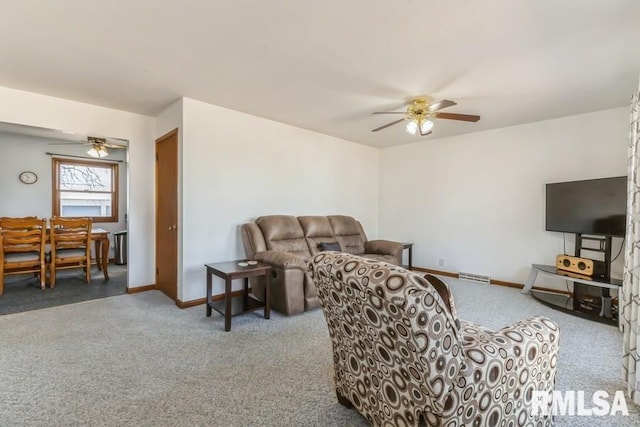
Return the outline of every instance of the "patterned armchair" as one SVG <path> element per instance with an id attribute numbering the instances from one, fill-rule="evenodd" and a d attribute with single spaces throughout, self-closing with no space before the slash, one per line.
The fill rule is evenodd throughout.
<path id="1" fill-rule="evenodd" d="M 495 332 L 474 324 L 457 319 L 454 304 L 446 284 L 433 276 L 422 276 L 392 265 L 344 253 L 322 252 L 309 261 L 309 270 L 315 284 L 328 327 L 333 349 L 335 387 L 339 403 L 349 407 L 353 406 L 374 425 L 394 426 L 399 425 L 457 426 L 552 425 L 552 418 L 538 414 L 534 391 L 545 392 L 550 405 L 555 379 L 559 339 L 559 327 L 546 317 L 531 318 Z"/>

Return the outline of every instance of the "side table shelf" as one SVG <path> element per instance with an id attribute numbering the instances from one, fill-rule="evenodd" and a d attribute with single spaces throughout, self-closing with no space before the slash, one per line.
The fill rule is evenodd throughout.
<path id="1" fill-rule="evenodd" d="M 408 263 L 407 265 L 403 265 L 404 268 L 410 270 L 412 269 L 412 251 L 413 243 L 402 243 L 403 245 L 403 253 L 404 251 L 404 250 L 408 250 Z"/>
<path id="2" fill-rule="evenodd" d="M 206 316 L 210 317 L 213 309 L 225 317 L 225 331 L 230 331 L 231 327 L 231 317 L 236 315 L 245 313 L 264 308 L 264 319 L 270 319 L 270 278 L 271 266 L 260 262 L 254 265 L 244 266 L 239 266 L 238 263 L 245 260 L 232 261 L 217 263 L 205 264 L 207 281 L 206 300 Z M 263 275 L 266 279 L 265 294 L 265 301 L 263 302 L 250 295 L 249 282 L 249 277 L 259 277 Z M 213 285 L 213 275 L 222 278 L 225 282 L 225 290 L 220 301 L 213 301 L 212 289 Z M 244 286 L 241 295 L 233 295 L 231 289 L 232 281 L 236 279 L 244 279 Z"/>

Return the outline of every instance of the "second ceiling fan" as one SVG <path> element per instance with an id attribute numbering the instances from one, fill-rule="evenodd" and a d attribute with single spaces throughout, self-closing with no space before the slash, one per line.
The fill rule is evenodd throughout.
<path id="1" fill-rule="evenodd" d="M 127 148 L 126 141 L 114 138 L 107 138 L 88 136 L 86 140 L 82 140 L 74 142 L 69 142 L 51 143 L 48 145 L 86 145 L 90 147 L 87 152 L 91 157 L 102 158 L 108 156 L 109 152 L 107 148 L 122 149 Z"/>
<path id="2" fill-rule="evenodd" d="M 446 119 L 473 122 L 479 121 L 481 116 L 464 114 L 439 112 L 442 109 L 457 105 L 455 101 L 445 100 L 439 101 L 428 105 L 426 98 L 422 97 L 418 97 L 411 100 L 407 107 L 406 111 L 375 112 L 371 114 L 402 114 L 404 117 L 379 127 L 372 130 L 373 133 L 400 123 L 409 120 L 406 128 L 408 132 L 414 135 L 418 134 L 422 136 L 430 135 L 433 125 L 432 118 Z"/>

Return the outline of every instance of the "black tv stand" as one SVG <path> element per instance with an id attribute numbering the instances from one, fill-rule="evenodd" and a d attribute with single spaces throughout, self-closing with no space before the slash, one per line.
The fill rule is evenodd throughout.
<path id="1" fill-rule="evenodd" d="M 604 258 L 605 270 L 603 277 L 606 279 L 610 278 L 611 268 L 611 258 L 612 236 L 598 236 L 584 235 L 576 232 L 575 248 L 574 253 L 576 257 L 583 257 L 582 252 L 586 250 L 591 252 L 602 253 Z M 588 247 L 583 246 L 584 241 L 598 242 L 598 248 Z M 584 258 L 590 258 L 589 256 Z"/>
<path id="2" fill-rule="evenodd" d="M 611 270 L 612 236 L 585 236 L 576 232 L 575 249 L 575 256 L 582 257 L 585 250 L 591 252 L 602 253 L 604 259 L 605 271 L 602 277 L 606 282 L 610 282 Z M 574 282 L 573 296 L 576 304 L 580 304 L 579 299 L 584 295 L 589 295 L 589 290 L 585 285 L 578 282 Z M 611 307 L 611 300 L 610 289 L 602 287 L 601 290 L 602 306 L 604 310 L 606 306 Z M 588 247 L 583 246 L 584 241 L 589 242 L 598 242 L 598 248 Z M 611 317 L 609 308 L 606 317 Z"/>
<path id="3" fill-rule="evenodd" d="M 575 256 L 589 258 L 584 252 L 590 252 L 601 253 L 605 263 L 604 275 L 589 277 L 558 269 L 554 266 L 533 264 L 528 278 L 522 293 L 530 293 L 535 298 L 546 305 L 581 317 L 612 325 L 618 325 L 618 319 L 617 307 L 613 306 L 610 291 L 619 289 L 622 284 L 621 280 L 611 279 L 611 258 L 612 236 L 600 236 L 584 235 L 577 233 L 575 243 Z M 538 273 L 573 282 L 573 294 L 569 295 L 532 289 Z M 597 242 L 596 247 L 590 246 L 584 246 L 584 242 Z"/>
<path id="4" fill-rule="evenodd" d="M 593 294 L 593 299 L 589 301 L 575 295 L 576 287 L 582 286 L 592 289 L 600 288 L 603 294 L 609 295 L 611 289 L 618 290 L 621 286 L 623 281 L 616 279 L 605 280 L 601 278 L 596 278 L 572 277 L 571 273 L 559 270 L 555 266 L 532 264 L 529 276 L 522 292 L 529 293 L 539 301 L 555 309 L 588 319 L 615 326 L 619 323 L 617 319 L 618 315 L 616 307 L 611 305 L 611 296 L 600 296 Z M 539 273 L 558 279 L 574 281 L 574 295 L 570 295 L 531 289 Z"/>

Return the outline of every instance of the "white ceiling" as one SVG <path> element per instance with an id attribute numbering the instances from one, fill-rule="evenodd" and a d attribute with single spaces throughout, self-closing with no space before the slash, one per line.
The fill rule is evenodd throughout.
<path id="1" fill-rule="evenodd" d="M 52 129 L 13 123 L 3 122 L 0 121 L 0 134 L 14 134 L 30 136 L 41 139 L 50 139 L 58 141 L 66 141 L 73 144 L 80 143 L 86 143 L 90 135 L 86 135 L 70 131 L 62 130 L 56 130 Z M 120 138 L 106 137 L 99 135 L 91 135 L 92 137 L 105 138 L 107 142 L 124 146 L 128 145 L 128 141 Z"/>
<path id="2" fill-rule="evenodd" d="M 430 139 L 628 105 L 631 94 L 637 88 L 640 69 L 640 0 L 491 0 L 475 1 L 413 0 L 189 0 L 113 0 L 107 1 L 65 0 L 0 0 L 0 85 L 154 116 L 180 96 L 184 96 L 372 146 L 393 146 L 420 140 L 407 134 L 401 124 L 376 133 L 369 131 L 396 118 L 392 116 L 371 116 L 371 112 L 402 108 L 405 101 L 415 95 L 425 95 L 434 100 L 451 99 L 459 104 L 445 111 L 482 115 L 478 124 L 438 119 Z"/>

